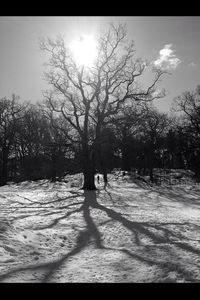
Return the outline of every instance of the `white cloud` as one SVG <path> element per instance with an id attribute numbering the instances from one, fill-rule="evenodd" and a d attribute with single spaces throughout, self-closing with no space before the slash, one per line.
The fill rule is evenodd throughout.
<path id="1" fill-rule="evenodd" d="M 154 97 L 159 95 L 161 92 L 162 91 L 158 88 L 154 93 L 153 91 L 153 95 Z"/>
<path id="2" fill-rule="evenodd" d="M 175 69 L 181 61 L 174 53 L 175 51 L 170 48 L 172 48 L 172 44 L 166 44 L 163 49 L 162 48 L 159 52 L 159 56 L 158 59 L 154 61 L 154 65 L 163 69 Z"/>

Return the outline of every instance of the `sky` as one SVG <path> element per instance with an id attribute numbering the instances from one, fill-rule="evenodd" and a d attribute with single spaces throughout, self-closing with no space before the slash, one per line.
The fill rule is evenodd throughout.
<path id="1" fill-rule="evenodd" d="M 162 99 L 156 100 L 155 104 L 161 112 L 169 112 L 173 98 L 179 95 L 186 90 L 194 90 L 196 86 L 200 83 L 200 17 L 173 16 L 153 17 L 143 16 L 145 17 L 134 16 L 108 17 L 79 16 L 63 17 L 59 16 L 33 17 L 0 17 L 0 98 L 5 97 L 10 97 L 13 93 L 20 96 L 21 100 L 34 102 L 42 100 L 42 90 L 49 88 L 43 76 L 45 69 L 44 64 L 48 59 L 44 52 L 40 51 L 39 42 L 39 37 L 48 37 L 55 38 L 59 35 L 64 36 L 66 43 L 70 42 L 75 37 L 83 35 L 91 35 L 96 36 L 102 30 L 106 30 L 111 22 L 117 25 L 119 23 L 127 25 L 127 32 L 129 40 L 133 40 L 135 43 L 136 57 L 140 57 L 148 60 L 151 64 L 169 71 L 171 75 L 166 74 L 160 83 L 159 88 L 165 88 L 167 92 L 167 96 Z M 149 77 L 144 79 L 147 84 Z"/>

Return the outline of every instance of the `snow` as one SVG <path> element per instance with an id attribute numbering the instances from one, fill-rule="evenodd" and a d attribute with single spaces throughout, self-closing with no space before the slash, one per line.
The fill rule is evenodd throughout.
<path id="1" fill-rule="evenodd" d="M 80 189 L 82 181 L 81 174 L 67 175 L 63 181 L 53 183 L 46 180 L 42 180 L 35 182 L 10 183 L 0 188 L 0 282 L 164 282 L 200 282 L 200 185 L 196 184 L 191 180 L 185 180 L 186 184 L 152 186 L 127 174 L 123 177 L 119 172 L 108 175 L 109 183 L 105 188 L 101 176 L 97 191 L 84 191 Z M 186 172 L 183 176 L 190 176 Z M 178 170 L 174 174 L 182 172 Z"/>

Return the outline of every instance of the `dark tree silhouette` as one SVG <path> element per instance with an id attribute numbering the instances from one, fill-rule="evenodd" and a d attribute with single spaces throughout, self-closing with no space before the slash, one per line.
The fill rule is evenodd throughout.
<path id="1" fill-rule="evenodd" d="M 153 183 L 154 180 L 153 169 L 154 166 L 155 168 L 156 160 L 156 153 L 159 149 L 160 144 L 159 146 L 160 139 L 165 131 L 167 130 L 170 121 L 167 115 L 167 114 L 162 113 L 158 112 L 155 108 L 149 108 L 144 116 L 142 121 L 141 124 L 141 132 L 144 137 L 145 143 L 145 155 L 146 157 L 150 175 L 150 179 Z"/>
<path id="2" fill-rule="evenodd" d="M 143 105 L 143 103 L 134 102 L 129 105 L 125 105 L 121 110 L 120 114 L 112 118 L 112 123 L 114 126 L 114 130 L 118 140 L 118 144 L 121 155 L 121 166 L 124 171 L 131 171 L 131 167 L 133 167 L 136 157 L 136 153 L 135 136 L 140 130 L 141 121 L 144 116 L 145 110 L 146 105 Z"/>
<path id="3" fill-rule="evenodd" d="M 182 113 L 182 128 L 181 132 L 182 134 L 181 142 L 182 148 L 182 152 L 185 151 L 184 159 L 188 161 L 188 166 L 190 166 L 192 170 L 194 170 L 197 177 L 200 178 L 200 166 L 199 168 L 200 160 L 200 85 L 198 85 L 194 91 L 187 91 L 183 93 L 179 96 L 174 99 L 175 110 Z M 180 133 L 179 136 L 180 138 Z"/>
<path id="4" fill-rule="evenodd" d="M 118 26 L 111 25 L 107 33 L 105 33 L 98 39 L 98 55 L 93 67 L 87 68 L 80 66 L 76 63 L 70 50 L 65 44 L 64 39 L 59 38 L 55 41 L 48 38 L 41 41 L 41 49 L 45 51 L 50 55 L 49 64 L 50 68 L 46 74 L 46 78 L 52 89 L 44 93 L 45 98 L 49 103 L 52 109 L 56 113 L 60 113 L 71 126 L 78 136 L 80 141 L 82 156 L 82 163 L 84 178 L 83 189 L 95 189 L 94 176 L 95 171 L 94 158 L 97 142 L 100 137 L 102 129 L 104 128 L 110 116 L 115 115 L 119 112 L 122 105 L 128 101 L 151 101 L 156 98 L 164 97 L 164 92 L 157 94 L 155 93 L 156 85 L 161 77 L 166 72 L 154 68 L 155 77 L 152 84 L 147 88 L 139 90 L 136 81 L 137 77 L 141 75 L 146 68 L 146 64 L 140 59 L 133 59 L 134 53 L 134 46 L 133 42 L 127 44 L 125 26 L 120 25 Z M 91 127 L 95 129 L 95 135 L 93 140 L 89 134 Z"/>
<path id="5" fill-rule="evenodd" d="M 22 113 L 24 109 L 24 106 L 19 103 L 17 98 L 20 98 L 13 95 L 11 100 L 6 98 L 0 99 L 0 152 L 1 156 L 0 163 L 0 167 L 1 171 L 0 176 L 0 185 L 4 185 L 7 183 L 8 177 L 8 162 L 11 151 L 14 144 L 14 140 L 16 135 L 19 120 L 22 118 Z"/>

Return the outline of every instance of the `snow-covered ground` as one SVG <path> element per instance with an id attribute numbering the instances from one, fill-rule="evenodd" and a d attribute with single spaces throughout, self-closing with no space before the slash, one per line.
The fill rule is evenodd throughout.
<path id="1" fill-rule="evenodd" d="M 102 178 L 97 191 L 86 191 L 80 190 L 81 182 L 81 174 L 69 176 L 62 182 L 51 183 L 46 180 L 35 182 L 24 182 L 20 184 L 10 184 L 0 188 L 0 282 L 200 282 L 200 186 L 190 182 L 184 185 L 162 186 L 150 186 L 141 181 L 134 181 L 128 176 L 109 175 L 109 185 L 104 189 Z"/>

